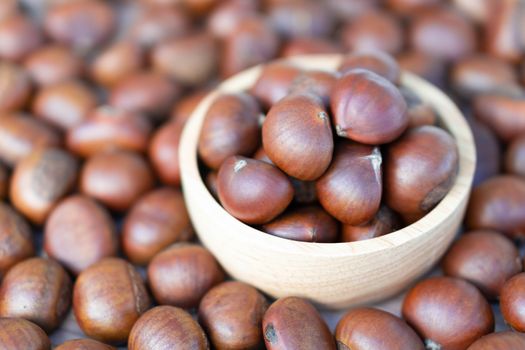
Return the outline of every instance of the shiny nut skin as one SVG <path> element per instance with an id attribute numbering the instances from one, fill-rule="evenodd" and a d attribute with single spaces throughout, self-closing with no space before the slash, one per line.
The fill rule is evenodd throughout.
<path id="1" fill-rule="evenodd" d="M 335 332 L 335 336 L 339 350 L 366 350 L 370 349 L 379 350 L 424 350 L 425 348 L 422 341 L 412 328 L 402 319 L 387 312 L 378 309 L 368 308 L 357 308 L 346 313 L 339 321 Z"/>
<path id="2" fill-rule="evenodd" d="M 79 124 L 88 118 L 89 112 L 97 106 L 97 97 L 92 89 L 82 82 L 77 80 L 69 80 L 44 87 L 38 91 L 33 102 L 32 110 L 35 115 L 63 130 L 69 129 Z"/>
<path id="3" fill-rule="evenodd" d="M 0 287 L 0 317 L 19 317 L 24 318 L 37 324 L 47 332 L 55 330 L 61 323 L 70 307 L 72 282 L 68 274 L 58 263 L 53 260 L 36 257 L 21 262 L 11 268 L 5 276 Z"/>
<path id="4" fill-rule="evenodd" d="M 198 152 L 200 157 L 207 166 L 213 169 L 218 169 L 227 157 L 238 155 L 243 156 L 250 156 L 257 148 L 260 140 L 259 119 L 261 114 L 261 110 L 256 100 L 251 96 L 245 93 L 237 93 L 233 94 L 227 94 L 219 96 L 210 106 L 206 113 L 198 143 Z"/>
<path id="5" fill-rule="evenodd" d="M 79 0 L 77 1 L 67 1 L 52 7 L 47 13 L 44 20 L 44 27 L 49 36 L 57 42 L 70 46 L 75 50 L 84 51 L 90 51 L 104 42 L 112 35 L 114 28 L 116 19 L 113 10 L 109 4 L 100 0 Z"/>
<path id="6" fill-rule="evenodd" d="M 119 149 L 144 153 L 147 149 L 149 142 L 149 138 L 152 128 L 150 122 L 145 116 L 132 112 L 122 110 L 108 106 L 102 106 L 90 112 L 87 119 L 68 130 L 66 134 L 66 143 L 69 150 L 78 155 L 84 157 L 88 157 L 101 152 Z"/>
<path id="7" fill-rule="evenodd" d="M 338 71 L 344 74 L 346 72 L 352 69 L 360 68 L 369 70 L 381 76 L 394 83 L 399 82 L 400 72 L 400 67 L 394 58 L 390 55 L 382 51 L 374 50 L 362 50 L 360 51 L 356 51 L 345 56 L 339 67 Z"/>
<path id="8" fill-rule="evenodd" d="M 342 225 L 341 232 L 341 241 L 346 242 L 365 240 L 381 236 L 395 231 L 401 227 L 401 221 L 397 214 L 385 205 L 382 205 L 372 220 L 362 225 Z"/>
<path id="9" fill-rule="evenodd" d="M 309 181 L 315 180 L 323 174 L 331 163 L 334 145 L 330 118 L 319 98 L 305 94 L 294 94 L 286 97 L 272 106 L 264 121 L 262 129 L 262 141 L 265 152 L 275 165 L 289 175 L 300 180 Z"/>
<path id="10" fill-rule="evenodd" d="M 80 180 L 80 190 L 85 194 L 101 202 L 112 210 L 119 211 L 124 211 L 130 208 L 135 201 L 143 194 L 153 187 L 154 183 L 154 178 L 151 170 L 148 164 L 141 155 L 132 152 L 119 150 L 119 151 L 100 153 L 88 158 L 83 167 Z"/>
<path id="11" fill-rule="evenodd" d="M 487 296 L 493 299 L 499 296 L 502 286 L 508 279 L 522 271 L 522 264 L 518 250 L 514 243 L 499 232 L 484 230 L 472 231 L 465 234 L 453 244 L 443 259 L 442 266 L 444 274 L 450 276 L 464 279 L 470 282 L 480 289 Z"/>
<path id="12" fill-rule="evenodd" d="M 69 340 L 56 347 L 55 350 L 116 350 L 113 346 L 108 345 L 95 340 L 89 339 L 76 339 L 74 340 Z"/>
<path id="13" fill-rule="evenodd" d="M 44 232 L 44 249 L 48 256 L 55 259 L 75 274 L 79 274 L 83 270 L 105 257 L 116 255 L 118 250 L 118 240 L 114 224 L 108 212 L 93 200 L 85 196 L 79 195 L 73 195 L 63 200 L 54 208 L 46 222 Z"/>
<path id="14" fill-rule="evenodd" d="M 74 287 L 73 296 L 73 307 L 76 318 L 80 327 L 87 336 L 106 343 L 123 343 L 127 340 L 132 327 L 137 320 L 150 306 L 151 301 L 140 275 L 130 263 L 118 258 L 105 258 L 82 272 L 78 277 Z"/>
<path id="15" fill-rule="evenodd" d="M 51 343 L 45 332 L 35 324 L 22 318 L 0 318 L 0 348 L 12 350 L 51 350 Z"/>
<path id="16" fill-rule="evenodd" d="M 153 6 L 142 7 L 138 17 L 132 26 L 129 33 L 132 40 L 147 49 L 152 47 L 171 38 L 183 36 L 190 32 L 191 26 L 191 22 L 185 11 L 177 7 Z"/>
<path id="17" fill-rule="evenodd" d="M 519 332 L 524 332 L 525 330 L 524 304 L 525 300 L 524 296 L 525 294 L 525 273 L 520 273 L 508 280 L 502 287 L 500 297 L 500 306 L 501 312 L 506 323 L 515 330 Z"/>
<path id="18" fill-rule="evenodd" d="M 27 16 L 19 14 L 16 14 L 0 21 L 0 58 L 12 61 L 20 61 L 30 53 L 39 47 L 43 41 L 42 35 L 40 30 L 34 22 Z"/>
<path id="19" fill-rule="evenodd" d="M 181 307 L 187 309 L 198 307 L 199 303 L 202 298 L 210 289 L 224 280 L 224 272 L 211 253 L 200 245 L 194 244 L 182 243 L 170 246 L 156 255 L 148 266 L 148 279 L 151 290 L 156 301 L 162 305 L 169 305 Z"/>
<path id="20" fill-rule="evenodd" d="M 434 126 L 423 126 L 409 130 L 399 139 L 387 147 L 385 157 L 384 179 L 385 183 L 385 200 L 387 205 L 394 210 L 402 214 L 415 215 L 421 215 L 432 209 L 448 192 L 453 185 L 458 171 L 459 161 L 457 146 L 452 136 L 442 129 Z"/>
<path id="21" fill-rule="evenodd" d="M 512 331 L 504 331 L 500 332 L 489 334 L 482 337 L 475 342 L 466 349 L 469 350 L 498 350 L 502 349 L 511 350 L 520 350 L 525 348 L 525 335 L 521 333 Z"/>
<path id="22" fill-rule="evenodd" d="M 35 83 L 40 86 L 47 86 L 80 77 L 83 73 L 84 68 L 84 64 L 80 57 L 74 53 L 71 49 L 61 45 L 46 45 L 31 53 L 24 61 L 24 66 Z"/>
<path id="23" fill-rule="evenodd" d="M 136 201 L 124 220 L 122 232 L 122 244 L 123 250 L 129 260 L 135 264 L 142 265 L 147 265 L 155 255 L 168 246 L 173 243 L 191 239 L 193 235 L 193 231 L 190 220 L 181 191 L 173 188 L 164 187 L 149 192 Z"/>
<path id="24" fill-rule="evenodd" d="M 263 231 L 272 235 L 288 239 L 300 241 L 311 242 L 327 243 L 336 241 L 338 237 L 338 222 L 321 208 L 317 206 L 307 206 L 291 210 L 283 214 L 272 221 L 262 226 Z"/>
<path id="25" fill-rule="evenodd" d="M 177 121 L 170 121 L 165 124 L 156 130 L 151 139 L 149 146 L 148 153 L 151 164 L 159 178 L 164 184 L 169 185 L 179 186 L 181 181 L 180 177 L 179 154 L 178 154 L 180 138 L 183 128 Z"/>
<path id="26" fill-rule="evenodd" d="M 501 232 L 513 239 L 525 239 L 525 218 L 523 215 L 525 208 L 525 180 L 519 177 L 511 175 L 501 175 L 489 179 L 477 186 L 472 192 L 466 216 L 466 224 L 469 229 L 487 229 Z"/>
<path id="27" fill-rule="evenodd" d="M 190 314 L 180 308 L 169 306 L 158 306 L 144 313 L 135 324 L 131 331 L 128 343 L 129 350 L 146 350 L 169 349 L 178 349 L 209 350 L 209 344 L 206 335 L 198 323 L 194 320 Z"/>
<path id="28" fill-rule="evenodd" d="M 0 279 L 12 266 L 36 254 L 30 226 L 25 219 L 7 204 L 3 203 L 0 203 L 0 246 L 2 247 L 2 251 L 0 255 Z"/>
<path id="29" fill-rule="evenodd" d="M 98 55 L 96 57 L 91 67 L 91 75 L 94 81 L 103 86 L 109 87 L 113 86 L 131 74 L 140 70 L 144 64 L 144 59 L 142 50 L 139 44 L 129 41 L 122 41 L 113 44 L 105 49 Z"/>
<path id="30" fill-rule="evenodd" d="M 285 210 L 293 199 L 294 190 L 287 176 L 277 168 L 265 162 L 238 156 L 231 156 L 224 161 L 219 170 L 217 184 L 219 199 L 224 208 L 233 216 L 246 223 L 253 224 L 262 224 L 272 220 Z"/>
<path id="31" fill-rule="evenodd" d="M 301 73 L 300 69 L 290 64 L 278 62 L 276 63 L 271 63 L 264 66 L 257 80 L 251 89 L 251 93 L 267 108 L 270 108 L 280 100 L 288 95 L 292 83 L 297 76 Z"/>
<path id="32" fill-rule="evenodd" d="M 35 151 L 18 163 L 15 168 L 11 179 L 10 194 L 10 199 L 14 206 L 18 210 L 31 221 L 38 225 L 42 225 L 53 208 L 61 198 L 65 196 L 73 187 L 77 179 L 78 165 L 76 159 L 66 151 L 55 148 L 47 148 Z"/>
<path id="33" fill-rule="evenodd" d="M 382 195 L 382 158 L 379 148 L 350 142 L 343 139 L 336 147 L 331 165 L 322 177 L 318 179 L 316 185 L 317 195 L 320 203 L 327 212 L 344 224 L 355 225 L 363 224 L 371 220 L 379 209 Z"/>
<path id="34" fill-rule="evenodd" d="M 525 97 L 501 94 L 483 94 L 475 98 L 473 102 L 473 109 L 475 117 L 480 121 L 484 123 L 495 132 L 500 139 L 505 142 L 510 142 L 521 134 L 525 133 Z"/>
<path id="35" fill-rule="evenodd" d="M 296 297 L 287 297 L 276 300 L 268 309 L 264 315 L 262 326 L 265 344 L 268 350 L 318 349 L 335 350 L 336 347 L 334 339 L 327 325 L 313 305 L 304 299 Z"/>
<path id="36" fill-rule="evenodd" d="M 199 317 L 199 321 L 208 335 L 210 341 L 215 349 L 219 350 L 234 349 L 257 349 L 261 347 L 263 343 L 262 322 L 263 316 L 268 306 L 264 296 L 251 286 L 241 282 L 229 281 L 218 285 L 212 289 L 205 295 L 200 304 L 198 312 Z"/>
<path id="37" fill-rule="evenodd" d="M 29 115 L 13 113 L 0 117 L 0 159 L 7 165 L 11 167 L 15 165 L 21 160 L 36 150 L 49 147 L 60 146 L 62 142 L 59 133 L 53 128 L 48 125 L 44 122 Z"/>
<path id="38" fill-rule="evenodd" d="M 336 131 L 338 135 L 359 142 L 373 145 L 387 143 L 396 139 L 404 132 L 408 125 L 407 105 L 402 95 L 396 86 L 386 79 L 370 71 L 362 69 L 355 69 L 348 72 L 336 82 L 331 95 L 331 107 Z"/>
<path id="39" fill-rule="evenodd" d="M 481 336 L 491 333 L 494 329 L 494 318 L 489 304 L 478 290 L 471 284 L 462 280 L 448 277 L 435 277 L 418 282 L 406 295 L 402 308 L 403 317 L 416 331 L 424 340 L 427 348 L 439 348 L 449 350 L 458 350 L 465 349 Z"/>
<path id="40" fill-rule="evenodd" d="M 30 78 L 26 71 L 21 67 L 7 61 L 0 61 L 0 113 L 11 112 L 16 111 L 24 107 L 28 101 L 31 93 L 31 83 Z"/>
<path id="41" fill-rule="evenodd" d="M 516 137 L 509 145 L 504 157 L 504 167 L 507 172 L 513 174 L 518 175 L 525 178 L 525 133 L 523 135 Z"/>

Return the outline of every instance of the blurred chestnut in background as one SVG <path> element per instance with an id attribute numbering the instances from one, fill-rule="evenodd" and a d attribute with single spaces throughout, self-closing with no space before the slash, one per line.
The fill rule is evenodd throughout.
<path id="1" fill-rule="evenodd" d="M 519 332 L 525 332 L 525 315 L 524 311 L 525 295 L 525 273 L 519 273 L 507 281 L 502 287 L 500 297 L 500 306 L 501 312 L 506 323 L 515 330 Z"/>
<path id="2" fill-rule="evenodd" d="M 477 157 L 476 166 L 473 183 L 474 187 L 486 180 L 500 173 L 502 156 L 501 153 L 501 147 L 497 137 L 491 128 L 473 118 L 467 118 L 467 122 L 468 122 L 474 137 L 475 146 L 477 151 Z"/>
<path id="3" fill-rule="evenodd" d="M 504 161 L 504 166 L 506 171 L 513 174 L 521 176 L 525 178 L 525 134 L 517 137 L 510 143 L 508 148 L 505 154 Z"/>
<path id="4" fill-rule="evenodd" d="M 343 52 L 343 50 L 339 43 L 334 40 L 325 38 L 294 38 L 296 39 L 291 39 L 284 42 L 280 55 L 282 57 L 289 57 L 301 55 L 320 54 L 338 54 Z"/>
<path id="5" fill-rule="evenodd" d="M 201 89 L 193 92 L 182 97 L 177 102 L 173 107 L 171 113 L 170 120 L 175 122 L 178 126 L 184 126 L 197 107 L 203 99 L 207 96 L 209 92 L 205 87 Z"/>
<path id="6" fill-rule="evenodd" d="M 385 205 L 382 205 L 371 221 L 361 225 L 343 225 L 341 235 L 342 233 L 341 241 L 346 242 L 358 241 L 378 237 L 395 231 L 401 227 L 401 221 L 397 214 Z"/>
<path id="7" fill-rule="evenodd" d="M 32 79 L 38 86 L 47 86 L 78 78 L 83 74 L 84 67 L 84 63 L 80 57 L 76 55 L 72 49 L 59 45 L 46 45 L 32 52 L 24 61 L 24 65 Z"/>
<path id="8" fill-rule="evenodd" d="M 179 157 L 178 153 L 179 149 L 179 144 L 181 133 L 183 129 L 177 122 L 171 121 L 156 130 L 151 140 L 148 153 L 150 161 L 159 178 L 164 184 L 177 186 L 180 185 L 180 176 Z"/>
<path id="9" fill-rule="evenodd" d="M 505 1 L 493 1 L 488 5 L 489 11 L 489 15 L 486 20 L 485 27 L 485 35 L 484 39 L 485 47 L 489 54 L 514 63 L 520 62 L 523 52 L 523 44 L 520 31 L 520 22 L 522 21 L 523 13 L 522 5 L 520 1 L 510 0 Z"/>
<path id="10" fill-rule="evenodd" d="M 59 345 L 55 350 L 115 350 L 115 348 L 111 346 L 92 339 L 77 339 L 73 340 L 69 340 Z"/>
<path id="11" fill-rule="evenodd" d="M 24 107 L 29 100 L 32 88 L 30 78 L 26 71 L 21 67 L 7 61 L 0 61 L 0 82 L 3 82 L 0 86 L 0 113 L 10 112 L 18 110 Z"/>
<path id="12" fill-rule="evenodd" d="M 408 128 L 414 128 L 419 126 L 428 125 L 434 125 L 437 123 L 438 117 L 432 106 L 428 103 L 421 100 L 414 92 L 410 90 L 405 88 L 401 88 L 400 90 L 405 99 L 407 103 L 407 114 L 409 119 L 409 123 Z"/>
<path id="13" fill-rule="evenodd" d="M 482 24 L 486 23 L 489 18 L 492 14 L 492 6 L 497 1 L 491 0 L 480 0 L 476 1 L 466 0 L 453 0 L 452 2 L 455 7 L 472 20 Z"/>
<path id="14" fill-rule="evenodd" d="M 35 23 L 28 17 L 19 13 L 18 15 L 13 15 L 0 21 L 0 58 L 12 61 L 19 61 L 26 57 L 30 53 L 42 45 L 43 40 L 41 32 Z"/>
<path id="15" fill-rule="evenodd" d="M 0 21 L 12 16 L 18 13 L 19 9 L 19 5 L 18 0 L 4 0 L 0 2 Z"/>
<path id="16" fill-rule="evenodd" d="M 270 108 L 280 100 L 288 95 L 291 86 L 296 77 L 301 73 L 300 69 L 288 63 L 275 62 L 264 65 L 259 76 L 251 89 L 251 93 L 260 101 L 265 108 Z"/>
<path id="17" fill-rule="evenodd" d="M 353 69 L 362 68 L 373 72 L 385 78 L 391 82 L 394 83 L 398 82 L 400 75 L 400 69 L 398 64 L 394 58 L 388 54 L 382 51 L 367 49 L 369 50 L 364 50 L 356 51 L 344 56 L 343 60 L 338 70 L 340 72 L 345 73 Z"/>
<path id="18" fill-rule="evenodd" d="M 22 318 L 0 318 L 0 343 L 5 349 L 18 350 L 51 350 L 51 343 L 45 332 L 35 324 Z"/>
<path id="19" fill-rule="evenodd" d="M 513 331 L 501 331 L 503 332 L 492 333 L 484 336 L 479 339 L 470 346 L 467 350 L 498 350 L 502 349 L 513 350 L 519 350 L 525 348 L 525 335 L 521 333 Z"/>
<path id="20" fill-rule="evenodd" d="M 444 1 L 440 0 L 387 0 L 386 2 L 389 8 L 396 12 L 406 15 L 413 15 L 418 13 L 419 11 L 432 9 L 437 5 L 439 5 Z"/>
<path id="21" fill-rule="evenodd" d="M 226 1 L 223 1 L 217 4 L 217 5 L 209 15 L 206 20 L 206 26 L 208 31 L 216 38 L 223 39 L 232 33 L 235 27 L 242 19 L 257 15 L 258 1 L 234 0 L 230 0 Z"/>
<path id="22" fill-rule="evenodd" d="M 105 49 L 96 56 L 91 68 L 91 76 L 94 81 L 103 86 L 109 87 L 113 86 L 125 78 L 129 75 L 138 71 L 143 67 L 144 63 L 143 53 L 139 45 L 130 41 L 122 41 L 113 44 Z"/>
<path id="23" fill-rule="evenodd" d="M 444 61 L 433 56 L 417 51 L 408 50 L 403 52 L 397 56 L 398 62 L 401 68 L 402 69 L 418 75 L 439 87 L 444 87 L 447 76 L 447 67 Z"/>
<path id="24" fill-rule="evenodd" d="M 383 1 L 381 0 L 327 0 L 327 4 L 334 14 L 341 20 L 352 20 L 359 17 L 364 14 L 370 11 L 378 8 Z"/>

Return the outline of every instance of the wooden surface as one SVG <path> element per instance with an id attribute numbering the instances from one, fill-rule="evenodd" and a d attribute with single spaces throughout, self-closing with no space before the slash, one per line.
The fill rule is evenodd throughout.
<path id="1" fill-rule="evenodd" d="M 337 243 L 323 244 L 292 241 L 269 235 L 244 224 L 231 216 L 216 202 L 206 188 L 199 173 L 197 158 L 197 141 L 205 114 L 210 104 L 216 96 L 222 93 L 246 90 L 254 84 L 262 69 L 256 66 L 226 81 L 199 106 L 185 128 L 180 145 L 181 175 L 187 206 L 201 241 L 217 258 L 228 273 L 236 279 L 250 283 L 271 296 L 278 297 L 293 295 L 305 297 L 325 307 L 342 308 L 391 296 L 397 293 L 413 280 L 430 269 L 443 254 L 454 237 L 460 225 L 467 202 L 475 166 L 475 153 L 471 132 L 459 110 L 444 94 L 423 80 L 407 73 L 402 75 L 401 83 L 433 106 L 442 117 L 441 122 L 454 136 L 458 145 L 460 160 L 459 173 L 452 189 L 437 207 L 419 221 L 396 232 L 370 240 L 348 243 Z M 336 55 L 294 58 L 293 63 L 308 69 L 336 70 L 342 57 Z"/>

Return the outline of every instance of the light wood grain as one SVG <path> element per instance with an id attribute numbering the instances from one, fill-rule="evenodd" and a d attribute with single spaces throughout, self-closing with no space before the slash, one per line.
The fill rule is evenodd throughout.
<path id="1" fill-rule="evenodd" d="M 180 152 L 182 183 L 189 212 L 200 239 L 233 278 L 249 283 L 272 296 L 279 297 L 292 295 L 305 297 L 324 307 L 341 308 L 386 298 L 397 293 L 413 280 L 430 269 L 443 254 L 453 239 L 461 223 L 468 199 L 475 166 L 475 153 L 472 134 L 460 111 L 443 93 L 428 83 L 409 73 L 402 73 L 401 83 L 433 106 L 442 118 L 441 122 L 451 133 L 457 141 L 460 158 L 459 172 L 454 186 L 441 203 L 421 220 L 396 232 L 377 238 L 359 242 L 326 244 L 298 242 L 271 236 L 242 223 L 228 214 L 215 200 L 208 191 L 199 173 L 197 157 L 197 142 L 205 114 L 210 104 L 219 94 L 245 90 L 253 85 L 261 71 L 261 67 L 255 67 L 239 74 L 224 82 L 201 103 L 186 126 L 181 139 Z M 291 60 L 297 65 L 307 69 L 335 70 L 342 58 L 337 55 L 323 56 L 298 57 Z"/>

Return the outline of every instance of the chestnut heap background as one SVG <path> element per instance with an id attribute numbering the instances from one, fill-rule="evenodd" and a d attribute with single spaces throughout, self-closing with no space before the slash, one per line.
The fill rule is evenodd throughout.
<path id="1" fill-rule="evenodd" d="M 7 349 L 50 349 L 51 342 L 63 349 L 111 349 L 127 342 L 130 349 L 183 346 L 205 350 L 210 343 L 216 348 L 256 348 L 264 343 L 268 349 L 323 348 L 382 349 L 420 349 L 440 346 L 444 349 L 523 349 L 525 326 L 522 310 L 525 285 L 522 261 L 525 226 L 525 45 L 524 6 L 515 0 L 132 0 L 1 0 L 0 5 L 0 213 L 0 344 Z M 474 132 L 478 154 L 475 185 L 465 222 L 465 231 L 445 256 L 434 277 L 422 280 L 400 298 L 378 306 L 399 316 L 368 308 L 320 314 L 311 304 L 299 298 L 286 298 L 272 302 L 251 286 L 229 280 L 210 253 L 196 242 L 181 194 L 177 152 L 181 129 L 199 100 L 222 79 L 251 66 L 280 57 L 313 53 L 343 53 L 376 49 L 394 56 L 402 68 L 416 73 L 444 89 L 462 108 Z M 65 340 L 87 336 L 98 340 Z"/>

